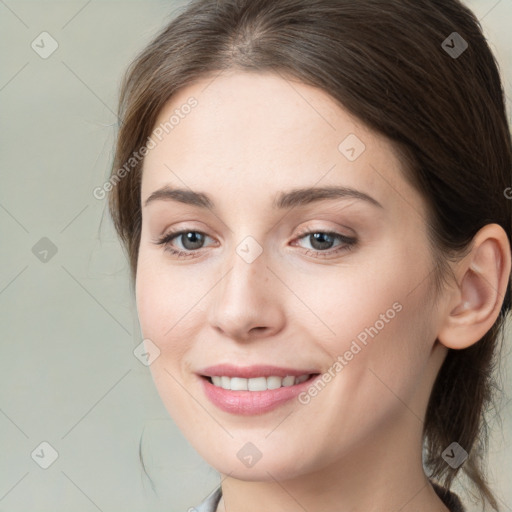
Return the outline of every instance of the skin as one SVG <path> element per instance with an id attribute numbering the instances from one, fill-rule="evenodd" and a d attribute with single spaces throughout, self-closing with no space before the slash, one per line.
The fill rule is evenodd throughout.
<path id="1" fill-rule="evenodd" d="M 193 95 L 199 104 L 145 156 L 141 193 L 142 205 L 155 190 L 167 185 L 208 193 L 216 208 L 204 209 L 174 201 L 156 200 L 144 207 L 136 286 L 137 307 L 143 336 L 159 347 L 160 355 L 150 366 L 157 389 L 168 412 L 191 444 L 222 476 L 223 497 L 217 511 L 399 511 L 448 511 L 427 481 L 421 462 L 422 426 L 430 391 L 448 348 L 464 348 L 479 340 L 496 320 L 510 271 L 510 249 L 504 230 L 495 224 L 481 228 L 470 254 L 454 266 L 457 282 L 437 299 L 436 308 L 427 302 L 433 265 L 426 234 L 426 208 L 424 200 L 403 177 L 401 163 L 390 141 L 368 129 L 321 90 L 272 74 L 235 71 L 206 78 L 179 91 L 162 110 L 155 126 L 165 121 Z M 205 397 L 197 371 L 204 367 L 225 362 L 241 365 L 268 364 L 326 372 L 350 347 L 353 340 L 397 302 L 403 307 L 306 406 L 295 400 L 265 414 L 247 417 L 221 411 Z M 272 210 L 271 203 L 280 192 L 303 186 L 350 186 L 375 198 L 383 208 L 352 198 L 326 199 L 288 210 Z M 194 251 L 199 257 L 177 258 L 154 242 L 175 227 L 207 235 L 197 250 L 180 236 L 171 241 L 174 249 Z M 308 236 L 297 237 L 302 228 L 357 237 L 356 246 L 334 253 L 344 242 L 336 239 L 323 249 Z M 349 134 L 355 134 L 367 147 L 352 163 L 337 148 Z M 246 236 L 252 236 L 263 249 L 260 256 L 248 264 L 235 250 Z M 236 453 L 249 441 L 263 454 L 251 468 L 241 463 Z"/>

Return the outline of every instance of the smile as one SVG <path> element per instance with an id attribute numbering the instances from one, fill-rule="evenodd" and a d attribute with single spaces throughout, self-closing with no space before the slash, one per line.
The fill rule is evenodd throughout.
<path id="1" fill-rule="evenodd" d="M 264 391 L 277 389 L 283 387 L 287 387 L 302 383 L 309 379 L 311 375 L 308 374 L 297 377 L 293 376 L 280 377 L 276 376 L 248 378 L 223 376 L 212 376 L 210 380 L 214 386 L 228 390 L 239 391 Z"/>
<path id="2" fill-rule="evenodd" d="M 270 366 L 239 367 L 224 364 L 204 369 L 199 374 L 203 391 L 210 402 L 223 411 L 237 415 L 259 415 L 270 411 L 289 402 L 312 384 L 321 374 L 314 370 L 300 370 Z"/>

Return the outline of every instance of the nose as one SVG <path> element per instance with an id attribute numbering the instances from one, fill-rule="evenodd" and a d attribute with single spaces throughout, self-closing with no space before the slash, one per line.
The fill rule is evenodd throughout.
<path id="1" fill-rule="evenodd" d="M 264 252 L 251 263 L 247 262 L 235 252 L 230 261 L 230 266 L 218 283 L 212 291 L 209 319 L 210 325 L 225 336 L 240 341 L 245 341 L 275 335 L 283 329 L 285 324 L 285 317 L 282 294 L 285 292 L 282 285 L 267 266 L 268 262 Z"/>

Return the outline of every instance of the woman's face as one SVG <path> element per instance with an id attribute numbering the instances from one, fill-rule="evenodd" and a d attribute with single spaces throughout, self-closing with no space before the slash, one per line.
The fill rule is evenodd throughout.
<path id="1" fill-rule="evenodd" d="M 427 243 L 425 202 L 401 175 L 401 164 L 388 141 L 365 128 L 321 90 L 274 75 L 236 72 L 203 80 L 178 92 L 160 113 L 144 165 L 141 194 L 143 217 L 136 283 L 137 308 L 143 336 L 159 348 L 160 354 L 150 366 L 158 392 L 174 421 L 205 460 L 221 472 L 245 480 L 287 479 L 315 472 L 342 461 L 349 453 L 360 455 L 371 447 L 420 447 L 422 419 L 434 377 L 446 352 L 436 341 L 438 320 L 427 302 L 433 266 Z M 290 375 L 317 374 L 310 381 L 289 385 L 294 381 L 275 378 Z M 211 384 L 204 376 L 240 376 Z M 169 239 L 167 248 L 157 242 L 171 232 L 186 232 Z M 252 390 L 223 390 L 222 386 L 247 386 Z M 185 192 L 154 194 L 163 188 Z M 281 388 L 259 391 L 261 384 Z M 234 366 L 211 370 L 214 365 Z M 184 251 L 179 257 L 169 250 Z"/>

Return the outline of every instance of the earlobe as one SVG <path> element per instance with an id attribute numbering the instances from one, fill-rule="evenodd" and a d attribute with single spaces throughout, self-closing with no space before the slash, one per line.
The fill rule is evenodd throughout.
<path id="1" fill-rule="evenodd" d="M 458 285 L 452 292 L 452 299 L 446 303 L 445 316 L 437 339 L 448 348 L 457 349 L 467 348 L 480 340 L 491 328 L 499 314 L 510 278 L 511 262 L 510 245 L 505 231 L 498 224 L 490 224 L 483 227 L 474 237 L 472 250 L 459 264 L 456 272 Z"/>

